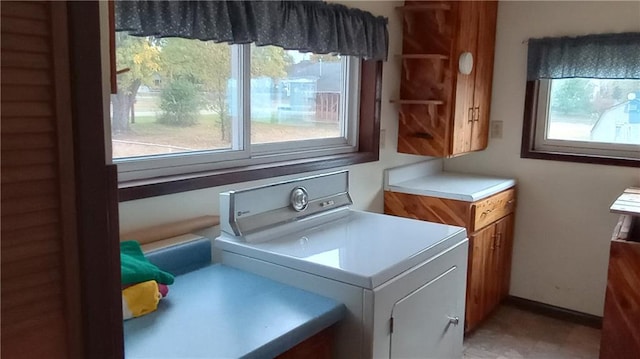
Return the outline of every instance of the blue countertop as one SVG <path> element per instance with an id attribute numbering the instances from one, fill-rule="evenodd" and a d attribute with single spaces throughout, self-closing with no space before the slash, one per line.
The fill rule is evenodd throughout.
<path id="1" fill-rule="evenodd" d="M 177 277 L 168 294 L 159 304 L 158 310 L 145 316 L 129 320 L 124 323 L 125 358 L 270 358 L 282 353 L 307 338 L 340 320 L 346 314 L 344 305 L 334 300 L 283 284 L 249 273 L 221 265 L 210 265 Z"/>

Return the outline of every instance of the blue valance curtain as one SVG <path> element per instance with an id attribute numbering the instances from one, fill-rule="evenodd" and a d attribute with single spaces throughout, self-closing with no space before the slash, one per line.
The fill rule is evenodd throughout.
<path id="1" fill-rule="evenodd" d="M 140 1 L 115 1 L 115 31 L 125 31 L 134 36 L 177 37 L 239 44 L 254 43 L 259 46 L 266 45 L 273 45 L 291 49 L 322 54 L 333 53 L 348 55 L 377 60 L 386 60 L 388 49 L 387 19 L 364 11 L 337 4 L 328 4 L 320 1 L 158 1 L 138 0 Z"/>
<path id="2" fill-rule="evenodd" d="M 640 79 L 640 32 L 632 33 L 602 34 L 576 37 L 569 37 L 530 39 L 528 45 L 528 64 L 527 77 L 528 81 L 543 79 L 576 78 L 633 79 Z"/>

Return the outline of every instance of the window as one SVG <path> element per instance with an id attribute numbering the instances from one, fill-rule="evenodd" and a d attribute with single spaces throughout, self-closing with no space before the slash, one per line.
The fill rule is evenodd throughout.
<path id="1" fill-rule="evenodd" d="M 572 78 L 566 79 L 540 80 L 539 97 L 536 120 L 535 137 L 536 149 L 544 151 L 599 156 L 640 158 L 640 80 L 615 80 Z"/>
<path id="2" fill-rule="evenodd" d="M 113 151 L 119 170 L 119 199 L 123 201 L 252 180 L 331 168 L 378 160 L 382 60 L 386 60 L 388 48 L 387 18 L 341 5 L 318 2 L 295 2 L 211 1 L 191 2 L 123 1 L 111 2 L 111 66 L 112 86 L 117 82 L 120 88 L 112 97 Z M 300 48 L 303 52 L 284 50 Z"/>
<path id="3" fill-rule="evenodd" d="M 529 40 L 528 79 L 525 106 L 525 118 L 521 157 L 531 158 L 635 166 L 640 165 L 640 71 L 636 60 L 640 57 L 638 34 L 606 34 L 572 38 Z"/>
<path id="4" fill-rule="evenodd" d="M 177 38 L 159 39 L 129 36 L 119 32 L 116 37 L 117 67 L 130 69 L 118 77 L 118 93 L 112 96 L 111 106 L 112 126 L 112 149 L 114 161 L 120 167 L 120 181 L 239 166 L 352 152 L 357 150 L 356 143 L 359 103 L 359 62 L 350 57 L 297 52 L 272 46 L 232 45 Z"/>

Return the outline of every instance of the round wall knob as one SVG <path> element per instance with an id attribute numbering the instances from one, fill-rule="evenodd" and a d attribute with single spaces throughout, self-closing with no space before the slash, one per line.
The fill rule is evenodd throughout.
<path id="1" fill-rule="evenodd" d="M 292 190 L 290 202 L 293 209 L 299 212 L 305 210 L 308 206 L 308 194 L 307 190 L 303 187 L 297 187 Z"/>
<path id="2" fill-rule="evenodd" d="M 473 57 L 472 53 L 468 52 L 464 52 L 460 55 L 459 60 L 459 71 L 461 74 L 468 75 L 472 72 L 473 68 Z"/>

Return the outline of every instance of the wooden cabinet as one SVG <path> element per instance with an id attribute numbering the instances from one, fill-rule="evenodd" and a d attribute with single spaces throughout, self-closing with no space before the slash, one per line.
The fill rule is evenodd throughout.
<path id="1" fill-rule="evenodd" d="M 466 319 L 465 328 L 468 332 L 473 329 L 508 295 L 509 287 L 514 218 L 513 213 L 486 227 L 470 236 L 469 267 L 467 279 L 468 283 L 466 302 Z"/>
<path id="2" fill-rule="evenodd" d="M 399 104 L 399 119 L 398 152 L 443 157 L 449 157 L 486 148 L 488 140 L 488 133 L 497 8 L 497 1 L 405 1 L 405 6 L 401 7 L 404 19 L 401 87 L 400 99 L 393 101 Z M 474 60 L 470 73 L 462 73 L 459 69 L 460 56 L 469 53 Z"/>
<path id="3" fill-rule="evenodd" d="M 486 198 L 472 202 L 386 191 L 384 195 L 384 209 L 387 214 L 466 227 L 470 243 L 469 244 L 465 321 L 465 332 L 473 331 L 498 305 L 508 294 L 509 290 L 516 198 L 515 188 L 511 188 Z"/>
<path id="4" fill-rule="evenodd" d="M 611 207 L 611 212 L 622 214 L 611 238 L 610 253 L 600 348 L 600 359 L 628 359 L 637 358 L 640 351 L 640 188 L 628 188 L 614 203 Z"/>
<path id="5" fill-rule="evenodd" d="M 310 337 L 283 353 L 277 356 L 276 359 L 293 359 L 297 358 L 318 359 L 328 359 L 332 358 L 333 348 L 333 339 L 334 331 L 332 326 Z"/>

